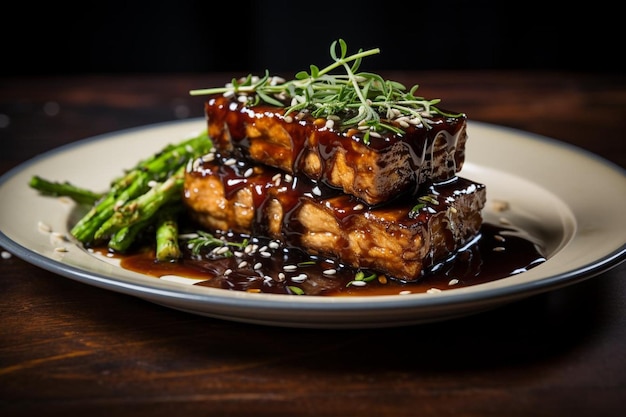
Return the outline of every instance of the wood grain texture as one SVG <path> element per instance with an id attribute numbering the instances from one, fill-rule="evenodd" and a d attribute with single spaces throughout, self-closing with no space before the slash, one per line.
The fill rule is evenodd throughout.
<path id="1" fill-rule="evenodd" d="M 449 321 L 399 328 L 363 330 L 299 330 L 249 325 L 190 315 L 127 296 L 91 287 L 37 268 L 14 256 L 0 261 L 0 416 L 116 415 L 121 416 L 211 415 L 228 416 L 617 416 L 626 406 L 626 264 L 592 279 L 480 314 Z M 0 131 L 0 174 L 47 150 L 94 135 L 181 118 L 202 116 L 202 97 L 190 97 L 187 90 L 224 84 L 233 74 L 153 76 L 97 76 L 0 79 L 0 115 L 5 122 Z M 600 74 L 499 72 L 401 72 L 384 74 L 410 85 L 419 83 L 422 96 L 441 98 L 446 108 L 466 112 L 469 119 L 512 127 L 551 137 L 595 153 L 622 167 L 626 167 L 626 83 L 623 77 Z"/>

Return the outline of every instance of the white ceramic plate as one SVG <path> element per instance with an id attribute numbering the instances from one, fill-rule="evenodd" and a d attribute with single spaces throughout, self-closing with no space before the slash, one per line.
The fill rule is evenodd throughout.
<path id="1" fill-rule="evenodd" d="M 461 175 L 487 185 L 488 201 L 484 213 L 486 221 L 497 223 L 502 215 L 491 208 L 496 200 L 508 201 L 507 220 L 538 238 L 546 249 L 547 261 L 523 273 L 489 283 L 431 293 L 382 296 L 330 297 L 259 294 L 202 287 L 151 277 L 125 270 L 109 260 L 97 257 L 70 240 L 61 242 L 56 233 L 69 236 L 73 203 L 39 195 L 27 185 L 33 174 L 55 181 L 68 181 L 93 190 L 106 190 L 111 179 L 169 143 L 177 142 L 205 127 L 202 118 L 111 133 L 80 141 L 39 156 L 10 171 L 0 178 L 0 245 L 19 257 L 39 267 L 90 285 L 135 296 L 172 308 L 206 316 L 243 322 L 291 327 L 354 328 L 397 326 L 447 319 L 478 312 L 539 293 L 569 285 L 594 276 L 617 265 L 626 258 L 626 176 L 623 169 L 585 151 L 551 139 L 492 125 L 470 122 L 466 164 Z M 48 225 L 54 233 L 42 231 L 40 224 Z"/>

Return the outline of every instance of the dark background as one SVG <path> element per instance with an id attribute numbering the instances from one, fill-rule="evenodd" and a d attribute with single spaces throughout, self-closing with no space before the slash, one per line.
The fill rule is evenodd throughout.
<path id="1" fill-rule="evenodd" d="M 584 3 L 542 1 L 509 2 L 505 1 L 328 1 L 306 2 L 267 0 L 252 1 L 186 0 L 141 2 L 143 1 L 110 1 L 77 3 L 51 2 L 44 3 L 12 2 L 12 8 L 5 7 L 0 27 L 3 43 L 2 75 L 35 75 L 97 73 L 150 73 L 222 71 L 227 72 L 256 73 L 266 70 L 283 75 L 306 68 L 313 63 L 321 67 L 331 62 L 328 52 L 331 42 L 338 38 L 346 39 L 350 51 L 380 47 L 382 54 L 368 59 L 364 70 L 535 69 L 623 72 L 624 30 L 626 19 L 617 6 L 603 0 Z"/>

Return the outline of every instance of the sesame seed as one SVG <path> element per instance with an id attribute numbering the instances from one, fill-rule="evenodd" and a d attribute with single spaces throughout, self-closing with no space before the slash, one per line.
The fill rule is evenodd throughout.
<path id="1" fill-rule="evenodd" d="M 373 137 L 380 138 L 382 137 L 378 132 L 374 131 L 370 131 L 370 136 Z"/>
<path id="2" fill-rule="evenodd" d="M 400 116 L 401 116 L 402 112 L 398 109 L 394 108 L 391 108 L 390 111 L 390 118 L 396 118 Z"/>
<path id="3" fill-rule="evenodd" d="M 268 247 L 265 245 L 258 249 L 260 252 L 264 252 L 267 251 Z"/>
<path id="4" fill-rule="evenodd" d="M 363 204 L 358 204 L 354 206 L 353 209 L 354 210 L 362 210 L 364 208 Z"/>
<path id="5" fill-rule="evenodd" d="M 324 270 L 323 273 L 325 275 L 334 275 L 338 272 L 337 271 L 336 269 L 326 269 L 328 270 Z"/>
<path id="6" fill-rule="evenodd" d="M 193 239 L 198 237 L 199 236 L 198 233 L 183 233 L 185 234 L 181 234 L 178 236 L 182 239 Z"/>
<path id="7" fill-rule="evenodd" d="M 278 275 L 279 282 L 280 280 L 281 282 L 285 280 L 286 279 L 286 275 L 284 273 L 280 272 Z"/>
<path id="8" fill-rule="evenodd" d="M 508 202 L 506 201 L 498 200 L 494 200 L 492 203 L 492 207 L 494 211 L 499 212 L 507 211 L 510 207 Z"/>
<path id="9" fill-rule="evenodd" d="M 283 268 L 284 271 L 288 272 L 292 272 L 297 270 L 297 265 L 284 265 Z"/>
<path id="10" fill-rule="evenodd" d="M 458 284 L 459 282 L 459 280 L 455 278 L 454 278 L 449 281 L 448 285 L 452 286 Z"/>
<path id="11" fill-rule="evenodd" d="M 68 252 L 67 248 L 63 247 L 56 247 L 54 248 L 55 252 Z"/>
<path id="12" fill-rule="evenodd" d="M 328 129 L 332 129 L 334 126 L 334 120 L 330 119 L 328 119 L 325 124 L 325 128 Z"/>
<path id="13" fill-rule="evenodd" d="M 265 258 L 270 258 L 272 254 L 270 252 L 264 251 L 260 251 L 260 255 Z"/>
<path id="14" fill-rule="evenodd" d="M 443 291 L 437 288 L 430 288 L 430 289 L 426 291 L 426 293 L 430 294 L 439 293 Z"/>
<path id="15" fill-rule="evenodd" d="M 201 160 L 205 162 L 210 162 L 214 160 L 215 158 L 215 153 L 213 152 L 211 152 L 206 154 L 201 157 Z"/>
<path id="16" fill-rule="evenodd" d="M 228 269 L 224 271 L 224 276 L 228 276 L 229 275 L 233 272 L 232 269 Z"/>
<path id="17" fill-rule="evenodd" d="M 255 254 L 259 249 L 258 245 L 256 244 L 253 244 L 246 246 L 245 250 L 247 254 Z"/>
<path id="18" fill-rule="evenodd" d="M 494 238 L 495 239 L 501 242 L 504 242 L 506 240 L 503 236 L 499 235 L 495 235 Z"/>
<path id="19" fill-rule="evenodd" d="M 235 165 L 237 161 L 233 158 L 230 158 L 225 161 L 224 160 L 224 165 L 229 166 Z"/>
<path id="20" fill-rule="evenodd" d="M 276 85 L 285 83 L 286 81 L 283 77 L 277 76 L 273 76 L 270 81 L 270 84 L 274 86 Z"/>
<path id="21" fill-rule="evenodd" d="M 1 258 L 5 260 L 9 259 L 13 256 L 12 255 L 10 252 L 6 251 L 3 250 L 1 253 Z"/>
<path id="22" fill-rule="evenodd" d="M 494 247 L 493 250 L 495 252 L 500 252 L 505 251 L 505 248 L 503 247 Z"/>
<path id="23" fill-rule="evenodd" d="M 284 121 L 287 123 L 293 123 L 293 118 L 289 115 L 284 117 Z"/>
<path id="24" fill-rule="evenodd" d="M 229 250 L 230 249 L 226 246 L 221 246 L 214 249 L 213 250 L 214 253 L 220 255 L 227 253 Z"/>
<path id="25" fill-rule="evenodd" d="M 61 237 L 51 234 L 50 237 L 50 241 L 52 245 L 58 246 L 63 244 L 63 243 L 67 241 L 64 236 L 61 235 Z"/>
<path id="26" fill-rule="evenodd" d="M 293 181 L 293 177 L 291 175 L 287 174 L 285 174 L 284 178 L 285 182 L 291 183 Z"/>
<path id="27" fill-rule="evenodd" d="M 40 222 L 38 224 L 39 231 L 40 230 L 44 232 L 48 232 L 48 233 L 52 231 L 52 228 L 48 225 L 46 223 Z"/>
<path id="28" fill-rule="evenodd" d="M 279 242 L 273 241 L 269 243 L 269 247 L 273 249 L 278 249 L 280 246 Z"/>
<path id="29" fill-rule="evenodd" d="M 365 281 L 361 281 L 353 280 L 355 281 L 351 281 L 351 285 L 361 287 L 365 286 L 367 283 Z"/>
<path id="30" fill-rule="evenodd" d="M 248 168 L 244 173 L 244 177 L 247 178 L 251 176 L 254 172 L 253 168 Z"/>
<path id="31" fill-rule="evenodd" d="M 240 251 L 235 251 L 233 252 L 234 256 L 235 256 L 239 258 L 243 257 L 244 253 Z"/>
<path id="32" fill-rule="evenodd" d="M 303 282 L 308 278 L 306 274 L 300 274 L 291 278 L 292 281 L 297 283 L 301 283 Z"/>
<path id="33" fill-rule="evenodd" d="M 399 294 L 400 295 L 406 295 L 411 294 L 411 291 L 407 290 L 402 290 L 404 291 L 400 291 Z"/>
<path id="34" fill-rule="evenodd" d="M 248 262 L 246 261 L 242 261 L 238 264 L 238 268 L 240 269 L 245 268 L 248 264 Z"/>
<path id="35" fill-rule="evenodd" d="M 256 263 L 253 267 L 254 270 L 258 270 L 262 268 L 262 266 L 263 266 L 261 262 L 257 262 L 259 263 Z"/>
<path id="36" fill-rule="evenodd" d="M 51 234 L 51 238 L 61 241 L 66 241 L 67 239 L 65 235 L 59 232 L 52 232 Z"/>

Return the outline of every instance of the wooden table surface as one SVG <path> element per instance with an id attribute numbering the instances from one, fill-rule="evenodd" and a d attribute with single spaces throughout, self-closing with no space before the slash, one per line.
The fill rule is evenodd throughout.
<path id="1" fill-rule="evenodd" d="M 14 256 L 0 261 L 0 415 L 164 416 L 180 415 L 271 416 L 618 416 L 626 407 L 626 262 L 589 280 L 479 314 L 448 321 L 396 328 L 357 330 L 322 330 L 279 328 L 230 322 L 179 312 L 137 298 L 89 286 L 51 273 Z M 202 116 L 202 97 L 189 97 L 189 89 L 223 85 L 233 74 L 98 76 L 0 79 L 0 174 L 47 150 L 94 135 L 159 122 Z M 626 81 L 623 75 L 552 72 L 432 72 L 410 73 L 389 72 L 383 75 L 410 84 L 420 83 L 421 96 L 442 98 L 448 108 L 466 112 L 470 119 L 517 128 L 561 140 L 597 154 L 618 165 L 626 168 Z"/>

